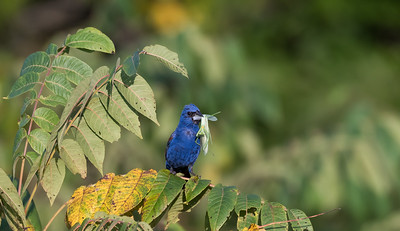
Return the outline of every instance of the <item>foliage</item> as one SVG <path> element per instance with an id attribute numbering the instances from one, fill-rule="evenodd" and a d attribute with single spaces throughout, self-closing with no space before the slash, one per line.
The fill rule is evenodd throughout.
<path id="1" fill-rule="evenodd" d="M 43 189 L 52 205 L 61 188 L 66 174 L 65 167 L 71 172 L 85 178 L 87 174 L 86 157 L 102 175 L 105 152 L 104 141 L 115 142 L 120 138 L 122 126 L 142 139 L 138 113 L 157 124 L 155 95 L 146 80 L 138 72 L 141 54 L 154 57 L 168 68 L 188 78 L 187 70 L 179 60 L 177 54 L 160 45 L 149 46 L 125 59 L 121 66 L 119 57 L 114 68 L 103 66 L 94 70 L 82 60 L 69 54 L 70 49 L 74 48 L 89 52 L 98 51 L 111 54 L 115 53 L 114 43 L 104 34 L 95 28 L 89 27 L 68 35 L 63 45 L 59 48 L 54 44 L 50 44 L 45 52 L 39 51 L 28 56 L 21 69 L 20 76 L 5 99 L 10 99 L 28 92 L 21 110 L 19 125 L 13 148 L 14 162 L 13 179 L 17 179 L 15 172 L 19 161 L 21 162 L 18 188 L 14 187 L 3 170 L 0 171 L 2 212 L 6 218 L 7 223 L 13 230 L 24 229 L 35 229 L 28 221 L 25 215 L 29 209 L 33 208 L 32 200 L 39 184 Z M 168 212 L 168 225 L 178 221 L 180 213 L 192 209 L 209 190 L 207 221 L 211 230 L 219 230 L 235 210 L 238 218 L 238 229 L 244 229 L 258 224 L 258 214 L 263 212 L 261 200 L 258 196 L 241 196 L 234 186 L 227 187 L 220 184 L 214 187 L 207 180 L 191 179 L 186 181 L 166 170 L 159 171 L 135 169 L 125 175 L 116 176 L 112 173 L 107 174 L 95 184 L 78 188 L 67 203 L 67 223 L 74 230 L 113 228 L 146 230 L 158 223 L 163 213 Z M 282 222 L 292 222 L 293 230 L 298 230 L 299 223 L 293 223 L 307 218 L 305 214 L 299 210 L 284 210 L 284 215 L 280 217 Z M 20 195 L 24 194 L 35 176 L 37 180 L 33 190 L 26 204 L 22 203 Z M 259 223 L 264 226 L 273 225 L 275 221 L 275 207 L 268 207 L 269 213 L 264 212 L 264 221 L 273 220 L 271 224 Z M 135 211 L 141 215 L 141 222 L 119 216 Z M 24 164 L 29 163 L 30 170 L 24 182 Z M 307 227 L 311 225 L 308 220 Z"/>

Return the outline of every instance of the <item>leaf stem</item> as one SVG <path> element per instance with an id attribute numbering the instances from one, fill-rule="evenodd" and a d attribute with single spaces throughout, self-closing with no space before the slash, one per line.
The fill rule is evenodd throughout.
<path id="1" fill-rule="evenodd" d="M 44 231 L 46 231 L 55 218 L 66 206 L 67 204 L 68 206 L 69 201 L 68 201 L 64 203 L 56 212 L 49 221 L 43 230 Z"/>
<path id="2" fill-rule="evenodd" d="M 25 215 L 26 215 L 29 209 L 29 207 L 33 199 L 34 194 L 36 193 L 37 187 L 39 183 L 40 182 L 37 182 L 34 187 L 34 188 L 31 193 L 30 196 L 30 197 L 25 207 Z"/>

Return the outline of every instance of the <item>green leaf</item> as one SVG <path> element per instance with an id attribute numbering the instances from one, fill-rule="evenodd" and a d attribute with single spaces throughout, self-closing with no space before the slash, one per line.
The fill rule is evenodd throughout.
<path id="1" fill-rule="evenodd" d="M 41 184 L 49 199 L 51 205 L 52 205 L 61 188 L 65 175 L 65 165 L 62 159 L 54 158 L 52 158 L 49 163 L 46 167 L 44 171 L 43 178 L 41 181 Z"/>
<path id="2" fill-rule="evenodd" d="M 147 222 L 145 223 L 150 223 L 165 211 L 167 207 L 177 196 L 182 189 L 185 182 L 184 180 L 170 173 L 169 170 L 164 169 L 164 170 L 159 171 L 156 179 L 153 184 L 153 186 L 149 193 L 146 197 L 143 207 L 142 221 Z"/>
<path id="3" fill-rule="evenodd" d="M 5 216 L 7 221 L 11 228 L 15 230 L 23 230 L 27 226 L 27 222 L 25 217 L 24 208 L 23 204 L 19 195 L 18 194 L 17 190 L 4 170 L 0 168 L 0 201 L 2 205 L 2 212 Z"/>
<path id="4" fill-rule="evenodd" d="M 135 134 L 142 139 L 142 136 L 140 128 L 140 124 L 139 119 L 135 112 L 128 106 L 117 90 L 110 96 L 104 87 L 97 93 L 104 107 L 111 116 L 111 117 L 128 130 Z"/>
<path id="5" fill-rule="evenodd" d="M 46 79 L 45 84 L 47 88 L 55 94 L 62 97 L 66 99 L 68 99 L 71 94 L 73 89 L 71 85 L 68 81 L 66 75 L 66 74 L 58 72 L 53 72 L 53 73 L 46 77 Z"/>
<path id="6" fill-rule="evenodd" d="M 99 30 L 93 27 L 86 27 L 88 28 L 78 30 L 76 34 L 70 35 L 65 39 L 65 45 L 69 47 L 83 49 L 91 51 L 98 51 L 111 54 L 115 53 L 115 48 L 113 43 L 110 38 L 103 33 Z"/>
<path id="7" fill-rule="evenodd" d="M 288 213 L 290 221 L 291 220 L 298 220 L 296 221 L 292 221 L 290 222 L 293 230 L 296 231 L 313 231 L 313 227 L 309 219 L 306 214 L 302 211 L 298 209 L 290 209 Z"/>
<path id="8" fill-rule="evenodd" d="M 56 55 L 58 52 L 58 46 L 56 44 L 52 43 L 50 43 L 46 50 L 46 53 L 50 55 Z"/>
<path id="9" fill-rule="evenodd" d="M 198 179 L 198 177 L 191 177 L 187 182 L 185 186 L 185 190 L 186 204 L 195 198 L 199 195 L 205 190 L 209 188 L 208 187 L 211 182 L 212 181 L 208 180 Z"/>
<path id="10" fill-rule="evenodd" d="M 112 119 L 108 114 L 101 103 L 98 97 L 92 97 L 89 103 L 86 107 L 84 112 L 84 116 L 85 120 L 91 129 L 99 136 L 105 140 L 109 141 L 111 143 L 118 140 L 120 137 L 120 128 Z"/>
<path id="11" fill-rule="evenodd" d="M 22 141 L 27 137 L 27 133 L 26 130 L 22 127 L 23 128 L 19 128 L 14 139 L 13 152 L 13 154 L 15 154 L 19 147 Z"/>
<path id="12" fill-rule="evenodd" d="M 221 184 L 217 184 L 211 191 L 208 198 L 208 207 L 207 211 L 208 213 L 211 230 L 219 230 L 226 221 L 229 216 L 231 212 L 234 208 L 237 196 L 237 191 L 236 187 L 230 186 L 222 186 Z"/>
<path id="13" fill-rule="evenodd" d="M 26 110 L 28 106 L 29 106 L 34 102 L 37 97 L 36 91 L 34 89 L 30 91 L 30 97 L 26 97 L 24 100 L 23 106 L 21 107 L 20 114 L 22 116 Z"/>
<path id="14" fill-rule="evenodd" d="M 44 98 L 42 94 L 39 99 L 39 101 L 43 104 L 47 106 L 55 107 L 59 105 L 65 105 L 67 101 L 68 100 L 58 95 L 52 95 L 45 97 Z"/>
<path id="15" fill-rule="evenodd" d="M 136 51 L 133 55 L 126 58 L 123 63 L 123 70 L 128 76 L 132 76 L 136 75 L 138 67 L 139 67 L 140 61 L 139 51 Z"/>
<path id="16" fill-rule="evenodd" d="M 36 73 L 40 73 L 46 70 L 49 66 L 50 62 L 50 58 L 48 54 L 44 52 L 41 51 L 33 53 L 26 58 L 23 65 L 21 69 L 20 76 L 22 76 L 29 72 Z"/>
<path id="17" fill-rule="evenodd" d="M 35 129 L 29 134 L 28 139 L 29 143 L 33 150 L 40 154 L 42 154 L 46 148 L 46 144 L 48 143 L 50 136 L 51 135 L 42 129 Z"/>
<path id="18" fill-rule="evenodd" d="M 32 162 L 30 170 L 26 179 L 25 180 L 24 185 L 22 191 L 23 192 L 25 192 L 31 181 L 35 175 L 38 169 L 39 169 L 40 159 L 40 158 L 35 158 L 37 159 L 32 159 Z M 28 153 L 33 153 L 35 152 L 29 152 L 28 151 L 27 156 L 30 155 L 34 156 L 33 155 Z M 35 153 L 39 157 L 41 156 L 36 153 Z"/>
<path id="19" fill-rule="evenodd" d="M 92 76 L 93 71 L 90 66 L 81 60 L 75 57 L 63 55 L 58 57 L 53 61 L 52 67 L 56 72 L 65 73 L 68 80 L 77 85 L 83 80 L 87 78 Z"/>
<path id="20" fill-rule="evenodd" d="M 132 82 L 133 78 L 125 75 L 121 76 L 121 72 L 118 72 L 115 78 L 114 82 L 116 87 L 123 97 L 130 105 L 132 107 L 136 110 L 142 114 L 147 117 L 158 125 L 159 125 L 156 116 L 156 103 L 154 97 L 153 91 L 144 78 L 138 75 L 134 78 L 133 85 L 130 85 L 129 82 Z"/>
<path id="21" fill-rule="evenodd" d="M 72 126 L 74 129 L 74 137 L 82 149 L 85 155 L 89 160 L 99 171 L 103 176 L 103 165 L 105 154 L 105 150 L 104 141 L 99 138 L 87 125 L 85 121 L 80 121 L 79 126 L 76 120 Z"/>
<path id="22" fill-rule="evenodd" d="M 243 230 L 244 228 L 248 228 L 252 224 L 257 224 L 258 219 L 258 215 L 261 205 L 261 198 L 257 195 L 251 194 L 245 195 L 247 194 L 240 194 L 237 198 L 236 206 L 235 207 L 235 211 L 238 216 L 237 226 L 238 230 Z"/>
<path id="23" fill-rule="evenodd" d="M 270 224 L 276 222 L 288 221 L 287 220 L 287 218 L 286 207 L 279 203 L 275 202 L 265 202 L 261 209 L 261 224 L 264 225 Z M 278 224 L 275 224 L 267 227 L 274 230 L 274 229 L 279 230 L 288 230 L 288 223 L 282 223 Z"/>
<path id="24" fill-rule="evenodd" d="M 60 149 L 60 156 L 63 160 L 70 171 L 74 174 L 79 173 L 81 176 L 81 178 L 86 178 L 87 173 L 86 164 L 86 160 L 83 152 L 81 148 L 78 143 L 74 140 L 70 139 L 64 139 L 61 144 Z"/>
<path id="25" fill-rule="evenodd" d="M 30 231 L 30 230 L 34 231 L 38 230 L 42 230 L 42 228 L 38 212 L 35 204 L 34 201 L 31 201 L 31 203 L 27 211 L 26 217 L 29 229 L 28 227 L 26 230 Z M 23 192 L 22 193 L 22 200 L 25 207 L 30 197 L 30 193 L 27 191 Z"/>
<path id="26" fill-rule="evenodd" d="M 184 207 L 183 200 L 183 193 L 182 191 L 171 204 L 171 206 L 168 211 L 167 216 L 167 223 L 165 227 L 165 231 L 169 226 L 170 225 L 176 223 L 180 220 L 179 218 L 179 214 L 183 211 Z"/>
<path id="27" fill-rule="evenodd" d="M 51 132 L 56 125 L 58 124 L 59 120 L 59 119 L 56 113 L 52 110 L 48 108 L 42 107 L 40 108 L 39 108 L 34 112 L 34 116 L 33 119 L 37 125 L 43 129 L 48 132 Z"/>
<path id="28" fill-rule="evenodd" d="M 31 90 L 35 87 L 36 84 L 40 84 L 39 80 L 39 76 L 38 74 L 33 72 L 29 72 L 19 77 L 15 83 L 13 85 L 9 94 L 6 98 L 7 99 L 13 98 L 27 92 Z"/>
<path id="29" fill-rule="evenodd" d="M 180 73 L 184 76 L 188 78 L 188 73 L 186 69 L 183 64 L 179 62 L 179 59 L 177 53 L 171 51 L 165 47 L 160 45 L 150 45 L 152 46 L 147 46 L 143 48 L 144 54 L 149 55 L 154 57 L 160 62 L 173 71 Z"/>

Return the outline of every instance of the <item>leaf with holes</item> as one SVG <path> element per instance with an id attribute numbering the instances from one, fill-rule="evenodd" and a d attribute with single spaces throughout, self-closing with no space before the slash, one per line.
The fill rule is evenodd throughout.
<path id="1" fill-rule="evenodd" d="M 76 223 L 82 223 L 85 218 L 93 218 L 96 212 L 103 211 L 109 214 L 122 215 L 138 205 L 149 191 L 157 174 L 156 170 L 149 170 L 133 169 L 125 175 L 116 175 L 113 173 L 106 174 L 103 178 L 96 183 L 87 187 L 83 186 L 74 191 L 67 208 L 67 215 L 66 219 L 70 227 Z"/>
<path id="2" fill-rule="evenodd" d="M 33 53 L 26 58 L 23 65 L 21 69 L 20 76 L 21 76 L 27 73 L 40 73 L 46 70 L 49 66 L 50 62 L 50 58 L 48 54 L 42 51 L 37 52 Z"/>
<path id="3" fill-rule="evenodd" d="M 87 50 L 92 51 L 98 51 L 111 54 L 115 53 L 115 48 L 113 43 L 110 38 L 99 30 L 93 27 L 88 27 L 83 29 L 79 29 L 76 33 L 68 36 L 65 41 L 64 44 L 69 47 Z"/>
<path id="4" fill-rule="evenodd" d="M 74 140 L 70 139 L 64 139 L 61 144 L 60 149 L 60 156 L 64 161 L 69 170 L 74 174 L 79 173 L 81 177 L 82 178 L 86 178 L 87 171 L 86 164 L 86 160 L 83 152 L 81 148 L 78 143 Z"/>
<path id="5" fill-rule="evenodd" d="M 48 108 L 42 107 L 40 108 L 39 108 L 35 111 L 33 119 L 37 125 L 43 129 L 48 132 L 51 132 L 56 125 L 58 124 L 59 120 L 59 119 L 56 113 L 52 110 Z"/>
<path id="6" fill-rule="evenodd" d="M 72 126 L 74 138 L 78 143 L 82 149 L 84 154 L 89 160 L 99 171 L 103 176 L 103 165 L 105 154 L 105 148 L 104 141 L 97 136 L 87 125 L 85 121 L 81 121 L 79 124 L 76 120 Z"/>
<path id="7" fill-rule="evenodd" d="M 110 96 L 104 86 L 98 93 L 100 99 L 103 105 L 107 110 L 107 111 L 117 122 L 128 130 L 135 134 L 140 138 L 142 138 L 139 119 L 135 112 L 129 107 L 123 99 L 118 91 L 116 91 Z"/>
<path id="8" fill-rule="evenodd" d="M 306 214 L 302 211 L 298 209 L 290 209 L 288 213 L 290 221 L 291 220 L 295 220 L 290 222 L 293 230 L 296 231 L 313 231 L 313 227 L 309 219 Z"/>
<path id="9" fill-rule="evenodd" d="M 83 80 L 92 76 L 93 71 L 91 67 L 87 64 L 81 60 L 75 57 L 71 56 L 62 55 L 58 57 L 53 61 L 52 67 L 54 71 L 66 74 L 67 79 L 76 85 L 77 85 Z"/>
<path id="10" fill-rule="evenodd" d="M 239 194 L 237 198 L 236 206 L 235 207 L 235 211 L 238 217 L 237 224 L 238 231 L 251 226 L 251 224 L 257 224 L 258 220 L 258 216 L 261 205 L 261 198 L 257 195 L 251 194 L 245 195 L 247 194 Z"/>
<path id="11" fill-rule="evenodd" d="M 150 223 L 158 217 L 177 196 L 182 189 L 185 182 L 184 180 L 172 174 L 171 174 L 169 170 L 164 169 L 159 172 L 156 179 L 153 184 L 152 188 L 147 196 L 143 206 L 142 215 L 142 220 L 147 223 Z"/>
<path id="12" fill-rule="evenodd" d="M 5 215 L 7 222 L 13 230 L 23 230 L 27 226 L 27 222 L 25 216 L 23 204 L 19 195 L 18 194 L 17 190 L 11 181 L 9 177 L 4 171 L 4 170 L 0 168 L 0 202 L 2 206 L 1 211 Z"/>
<path id="13" fill-rule="evenodd" d="M 42 154 L 46 148 L 46 146 L 50 138 L 50 137 L 49 133 L 48 133 L 42 129 L 38 128 L 40 129 L 36 129 L 32 130 L 28 137 L 28 139 L 29 143 L 33 150 L 40 154 Z"/>
<path id="14" fill-rule="evenodd" d="M 64 99 L 68 99 L 71 94 L 73 89 L 70 83 L 67 79 L 66 74 L 58 72 L 53 72 L 53 73 L 46 77 L 45 83 L 46 87 L 56 95 L 63 97 Z"/>
<path id="15" fill-rule="evenodd" d="M 140 61 L 139 51 L 136 51 L 133 55 L 126 58 L 123 63 L 123 70 L 128 76 L 132 76 L 136 75 L 138 67 L 139 67 Z"/>
<path id="16" fill-rule="evenodd" d="M 16 82 L 14 83 L 8 96 L 4 98 L 8 99 L 13 98 L 27 92 L 32 90 L 35 86 L 36 84 L 40 84 L 39 80 L 39 76 L 38 74 L 33 72 L 28 72 L 30 73 L 27 73 L 18 78 Z"/>
<path id="17" fill-rule="evenodd" d="M 179 59 L 177 53 L 171 51 L 165 47 L 160 45 L 150 45 L 152 46 L 147 46 L 143 48 L 144 54 L 149 55 L 154 57 L 160 62 L 173 71 L 179 73 L 188 78 L 188 73 L 186 69 L 183 64 L 179 62 Z"/>
<path id="18" fill-rule="evenodd" d="M 275 202 L 265 202 L 261 209 L 261 224 L 264 225 L 270 224 L 272 225 L 266 227 L 271 229 L 275 229 L 280 230 L 280 229 L 284 230 L 288 230 L 288 224 L 287 222 L 283 223 L 275 224 L 272 223 L 278 222 L 282 222 L 287 221 L 287 216 L 286 207 L 279 203 Z"/>
<path id="19" fill-rule="evenodd" d="M 121 75 L 121 72 L 117 72 L 115 79 L 115 85 L 123 97 L 130 105 L 132 107 L 143 115 L 147 117 L 158 125 L 159 125 L 156 116 L 156 104 L 153 92 L 151 88 L 144 78 L 137 74 L 135 78 L 126 76 L 127 75 Z M 129 83 L 134 80 L 132 85 Z"/>
<path id="20" fill-rule="evenodd" d="M 85 120 L 89 126 L 98 136 L 111 143 L 118 140 L 120 137 L 120 128 L 112 119 L 104 108 L 100 101 L 98 97 L 92 97 L 85 109 L 84 116 Z"/>
<path id="21" fill-rule="evenodd" d="M 208 199 L 208 206 L 207 211 L 209 219 L 211 230 L 219 230 L 226 221 L 229 216 L 231 212 L 234 208 L 237 196 L 237 191 L 236 187 L 232 186 L 222 186 L 220 183 L 211 190 Z"/>
<path id="22" fill-rule="evenodd" d="M 51 206 L 52 205 L 61 188 L 65 175 L 65 165 L 62 159 L 54 158 L 52 158 L 49 163 L 46 167 L 41 182 L 40 182 L 50 201 Z"/>

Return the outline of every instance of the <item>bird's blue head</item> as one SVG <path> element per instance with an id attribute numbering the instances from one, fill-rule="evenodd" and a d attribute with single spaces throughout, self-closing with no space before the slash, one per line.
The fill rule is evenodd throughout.
<path id="1" fill-rule="evenodd" d="M 200 121 L 203 116 L 199 109 L 193 104 L 188 104 L 190 105 L 185 105 L 180 118 L 180 123 L 189 124 L 199 124 Z"/>

